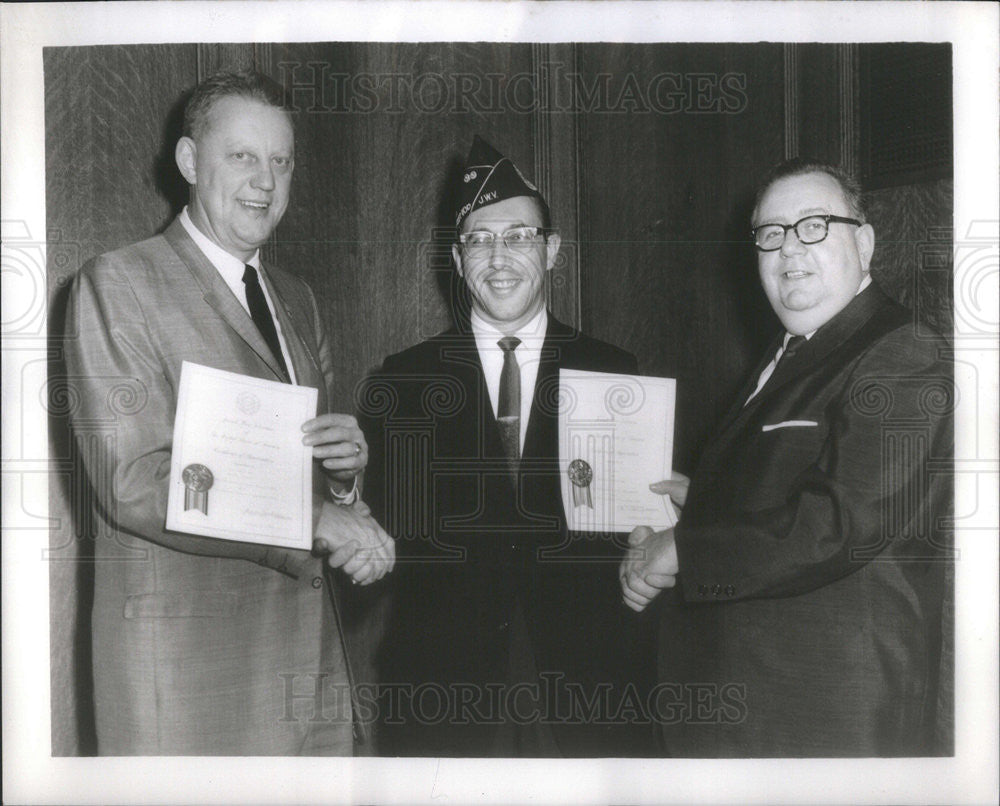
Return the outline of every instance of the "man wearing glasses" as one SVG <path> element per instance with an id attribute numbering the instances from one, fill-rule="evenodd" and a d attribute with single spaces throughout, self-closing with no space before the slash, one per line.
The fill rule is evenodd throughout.
<path id="1" fill-rule="evenodd" d="M 561 502 L 557 442 L 558 375 L 560 367 L 635 374 L 635 357 L 559 323 L 546 309 L 545 281 L 557 258 L 561 237 L 551 229 L 546 201 L 509 160 L 477 136 L 460 179 L 453 258 L 469 299 L 457 301 L 459 326 L 389 358 L 359 397 L 359 418 L 370 446 L 365 498 L 397 542 L 401 560 L 381 662 L 383 732 L 381 751 L 390 755 L 496 756 L 637 755 L 635 740 L 651 732 L 621 711 L 622 687 L 641 683 L 628 664 L 625 634 L 632 614 L 620 604 L 616 573 L 625 539 L 569 540 Z"/>
<path id="2" fill-rule="evenodd" d="M 895 756 L 941 754 L 941 727 L 934 725 L 939 696 L 943 593 L 950 555 L 941 528 L 951 503 L 952 373 L 944 340 L 915 323 L 914 315 L 887 299 L 868 274 L 876 236 L 865 220 L 858 185 L 837 170 L 824 164 L 795 161 L 776 167 L 757 196 L 752 232 L 763 290 L 786 331 L 764 357 L 702 455 L 693 480 L 659 485 L 683 510 L 676 528 L 657 533 L 640 526 L 630 537 L 631 549 L 620 570 L 624 602 L 637 611 L 656 600 L 661 613 L 659 676 L 675 706 L 662 730 L 667 754 L 692 757 Z"/>

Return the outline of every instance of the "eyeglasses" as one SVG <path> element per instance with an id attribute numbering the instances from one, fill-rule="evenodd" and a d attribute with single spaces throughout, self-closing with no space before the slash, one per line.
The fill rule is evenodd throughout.
<path id="1" fill-rule="evenodd" d="M 752 234 L 755 245 L 758 250 L 767 252 L 779 250 L 784 243 L 786 235 L 789 230 L 794 230 L 797 238 L 804 245 L 814 244 L 822 241 L 827 237 L 829 223 L 841 223 L 861 226 L 862 222 L 852 218 L 848 218 L 835 215 L 826 214 L 808 216 L 801 219 L 792 225 L 787 225 L 774 223 L 766 224 L 753 228 Z"/>
<path id="2" fill-rule="evenodd" d="M 498 237 L 507 249 L 518 251 L 526 251 L 537 245 L 539 238 L 544 238 L 547 232 L 544 228 L 532 226 L 524 226 L 510 229 L 499 235 L 487 230 L 476 230 L 459 235 L 459 240 L 468 252 L 474 254 L 487 252 L 492 250 Z"/>

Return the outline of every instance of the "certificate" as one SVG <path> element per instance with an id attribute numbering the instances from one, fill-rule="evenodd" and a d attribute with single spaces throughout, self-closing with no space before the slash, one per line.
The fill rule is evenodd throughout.
<path id="1" fill-rule="evenodd" d="M 316 415 L 317 389 L 245 376 L 183 361 L 175 419 L 166 525 L 168 530 L 218 538 L 310 550 L 312 545 L 312 448 L 302 444 L 301 424 Z"/>
<path id="2" fill-rule="evenodd" d="M 671 471 L 676 385 L 675 379 L 635 376 L 561 369 L 558 401 L 559 449 L 562 499 L 569 529 L 584 532 L 629 532 L 636 526 L 645 525 L 657 530 L 676 525 L 676 516 L 669 498 L 649 491 L 650 484 L 670 477 Z"/>

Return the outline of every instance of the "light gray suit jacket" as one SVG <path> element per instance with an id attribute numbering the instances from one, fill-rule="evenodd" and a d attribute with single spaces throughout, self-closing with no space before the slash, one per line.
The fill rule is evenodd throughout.
<path id="1" fill-rule="evenodd" d="M 71 388 L 75 390 L 73 427 L 96 500 L 96 575 L 93 615 L 93 657 L 98 749 L 102 755 L 140 754 L 251 755 L 352 753 L 351 713 L 347 662 L 331 582 L 322 561 L 304 552 L 167 532 L 165 524 L 173 424 L 182 360 L 270 380 L 283 380 L 282 373 L 247 312 L 177 220 L 161 235 L 101 256 L 81 268 L 70 297 L 66 356 Z M 331 352 L 314 296 L 304 281 L 271 266 L 262 272 L 300 385 L 319 389 L 318 412 L 326 412 L 333 378 Z M 323 495 L 317 472 L 315 495 Z"/>

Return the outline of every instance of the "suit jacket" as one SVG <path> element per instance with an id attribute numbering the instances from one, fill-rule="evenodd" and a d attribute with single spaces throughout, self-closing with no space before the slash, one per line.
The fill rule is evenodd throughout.
<path id="1" fill-rule="evenodd" d="M 911 316 L 871 285 L 782 364 L 759 393 L 743 406 L 773 351 L 766 355 L 700 459 L 675 536 L 680 570 L 677 589 L 663 597 L 659 671 L 663 691 L 663 732 L 669 754 L 688 756 L 880 756 L 929 754 L 937 696 L 944 577 L 951 555 L 940 525 L 950 503 L 952 371 L 942 339 L 915 326 Z"/>
<path id="2" fill-rule="evenodd" d="M 74 431 L 97 502 L 96 573 L 92 631 L 98 751 L 102 754 L 249 755 L 351 753 L 351 710 L 332 687 L 347 684 L 347 668 L 329 579 L 322 561 L 305 552 L 168 532 L 164 529 L 176 394 L 183 360 L 269 380 L 286 380 L 248 314 L 176 219 L 163 234 L 99 257 L 81 269 L 71 295 L 68 318 L 67 365 L 77 392 Z M 327 412 L 332 376 L 331 351 L 313 294 L 303 281 L 272 266 L 262 270 L 300 384 L 319 388 L 318 411 Z M 330 721 L 310 724 L 314 706 Z M 315 688 L 318 674 L 330 691 Z"/>
<path id="3" fill-rule="evenodd" d="M 393 580 L 393 613 L 380 654 L 380 679 L 389 691 L 395 683 L 403 714 L 393 715 L 387 702 L 382 709 L 390 722 L 380 734 L 381 746 L 392 754 L 491 755 L 505 707 L 488 698 L 486 685 L 510 685 L 511 642 L 529 642 L 537 672 L 551 684 L 578 683 L 592 701 L 598 685 L 621 687 L 634 670 L 626 656 L 627 609 L 620 602 L 616 572 L 625 537 L 568 535 L 559 486 L 556 401 L 560 367 L 635 374 L 637 366 L 633 355 L 574 331 L 550 317 L 516 482 L 511 478 L 473 335 L 451 330 L 387 359 L 359 396 L 360 417 L 370 449 L 365 498 L 397 542 L 397 564 Z M 597 714 L 579 719 L 557 717 L 554 732 L 561 753 L 576 755 L 629 755 L 615 726 L 596 726 Z M 440 708 L 428 699 L 407 713 L 408 695 L 435 686 L 447 702 Z M 464 695 L 476 713 L 454 713 Z"/>

